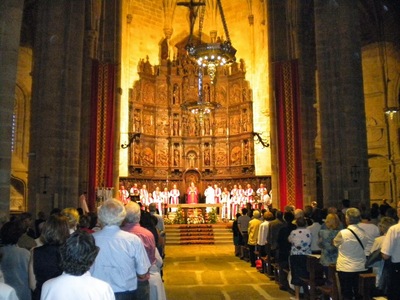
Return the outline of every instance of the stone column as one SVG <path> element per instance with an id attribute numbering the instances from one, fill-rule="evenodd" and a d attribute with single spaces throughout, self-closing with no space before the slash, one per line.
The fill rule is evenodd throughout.
<path id="1" fill-rule="evenodd" d="M 12 118 L 14 110 L 15 88 L 17 69 L 19 46 L 23 12 L 24 0 L 2 0 L 0 3 L 0 62 L 0 97 L 1 101 L 0 114 L 0 193 L 0 210 L 9 213 L 10 205 L 10 188 L 11 166 L 12 123 Z"/>
<path id="2" fill-rule="evenodd" d="M 33 71 L 30 152 L 36 155 L 30 160 L 29 171 L 29 211 L 34 212 L 40 210 L 49 211 L 53 206 L 62 207 L 71 206 L 76 207 L 78 202 L 80 137 L 81 123 L 81 102 L 82 70 L 85 10 L 85 1 L 75 0 L 61 0 L 59 1 L 46 1 L 38 3 L 37 24 L 34 46 L 34 64 Z"/>
<path id="3" fill-rule="evenodd" d="M 313 0 L 298 0 L 296 7 L 298 18 L 290 18 L 298 21 L 296 28 L 298 28 L 295 34 L 297 43 L 296 48 L 296 57 L 299 61 L 299 74 L 301 101 L 301 138 L 303 178 L 303 202 L 305 206 L 312 202 L 317 200 L 316 171 L 316 157 L 315 142 L 317 134 L 317 118 L 315 106 L 316 102 L 315 63 L 316 65 L 315 46 L 315 39 L 313 11 Z"/>
<path id="4" fill-rule="evenodd" d="M 369 175 L 367 155 L 366 125 L 363 92 L 359 14 L 353 0 L 330 1 L 314 0 L 315 10 L 315 26 L 320 117 L 323 188 L 324 206 L 337 206 L 343 198 L 349 198 L 353 206 L 362 201 L 369 206 Z"/>

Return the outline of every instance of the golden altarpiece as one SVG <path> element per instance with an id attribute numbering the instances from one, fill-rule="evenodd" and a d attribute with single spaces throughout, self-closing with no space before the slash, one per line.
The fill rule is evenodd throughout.
<path id="1" fill-rule="evenodd" d="M 213 103 L 218 107 L 207 113 L 195 113 L 185 108 L 185 103 L 199 101 L 198 66 L 186 54 L 184 50 L 173 60 L 162 59 L 160 65 L 154 66 L 146 59 L 142 59 L 138 65 L 139 80 L 134 83 L 129 95 L 129 125 L 130 135 L 136 134 L 139 138 L 129 146 L 129 177 L 119 178 L 126 189 L 134 183 L 145 184 L 151 192 L 156 186 L 172 188 L 173 183 L 177 185 L 183 195 L 192 181 L 202 193 L 209 183 L 230 189 L 236 184 L 242 184 L 244 189 L 249 182 L 255 189 L 261 181 L 269 187 L 271 178 L 256 177 L 254 171 L 254 148 L 252 90 L 245 78 L 245 61 L 236 62 L 229 66 L 217 67 L 216 77 L 213 84 L 206 72 L 203 77 L 203 101 Z"/>

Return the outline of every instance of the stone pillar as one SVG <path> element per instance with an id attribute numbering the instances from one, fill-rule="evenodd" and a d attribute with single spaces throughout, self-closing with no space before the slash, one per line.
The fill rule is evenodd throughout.
<path id="1" fill-rule="evenodd" d="M 301 101 L 301 138 L 303 178 L 303 201 L 304 205 L 308 205 L 313 201 L 317 201 L 316 170 L 316 157 L 315 142 L 317 134 L 317 118 L 315 106 L 316 102 L 315 63 L 316 64 L 314 23 L 313 12 L 313 0 L 298 0 L 296 6 L 298 18 L 290 18 L 298 20 L 296 36 L 297 45 L 293 48 L 297 49 L 295 54 L 299 61 L 299 74 Z"/>
<path id="2" fill-rule="evenodd" d="M 46 1 L 38 3 L 37 24 L 34 46 L 34 64 L 33 71 L 30 152 L 36 155 L 30 159 L 29 170 L 29 211 L 34 212 L 40 210 L 49 211 L 53 206 L 62 207 L 71 206 L 76 207 L 78 202 L 79 171 L 81 116 L 82 70 L 85 10 L 85 1 L 75 0 L 62 0 L 58 1 Z"/>
<path id="3" fill-rule="evenodd" d="M 366 125 L 363 92 L 359 14 L 353 0 L 330 1 L 314 0 L 315 10 L 316 50 L 317 62 L 321 136 L 321 145 L 323 188 L 324 206 L 337 206 L 343 198 L 348 198 L 353 206 L 362 201 L 369 206 L 369 175 L 367 155 Z"/>
<path id="4" fill-rule="evenodd" d="M 0 193 L 0 210 L 9 213 L 10 205 L 10 188 L 11 166 L 12 123 L 12 118 L 14 110 L 15 88 L 17 69 L 19 46 L 23 12 L 24 0 L 2 0 L 0 3 L 0 62 L 0 97 L 1 101 L 0 114 Z"/>

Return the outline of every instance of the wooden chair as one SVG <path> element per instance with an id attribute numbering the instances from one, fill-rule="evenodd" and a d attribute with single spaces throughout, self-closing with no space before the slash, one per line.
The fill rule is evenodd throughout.
<path id="1" fill-rule="evenodd" d="M 372 294 L 373 294 L 373 290 L 375 287 L 376 279 L 376 275 L 373 273 L 365 273 L 359 275 L 359 295 L 361 295 L 363 300 L 369 300 L 373 299 Z"/>

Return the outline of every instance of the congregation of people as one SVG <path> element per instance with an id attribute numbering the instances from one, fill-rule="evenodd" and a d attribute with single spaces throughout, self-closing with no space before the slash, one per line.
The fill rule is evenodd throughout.
<path id="1" fill-rule="evenodd" d="M 163 278 L 164 241 L 163 236 L 164 226 L 163 219 L 158 213 L 154 204 L 145 209 L 133 201 L 125 205 L 117 199 L 109 199 L 100 206 L 97 213 L 86 213 L 80 208 L 53 209 L 46 218 L 45 212 L 40 212 L 35 221 L 29 212 L 13 216 L 8 220 L 4 214 L 1 218 L 0 228 L 0 299 L 12 300 L 61 299 L 85 299 L 102 300 L 115 299 L 120 300 L 131 299 L 166 300 Z"/>
<path id="2" fill-rule="evenodd" d="M 226 187 L 221 188 L 216 184 L 209 184 L 203 192 L 205 204 L 221 204 L 221 218 L 225 220 L 234 220 L 236 213 L 243 208 L 250 204 L 253 209 L 261 209 L 271 207 L 272 201 L 272 192 L 266 188 L 262 182 L 256 190 L 250 184 L 246 184 L 244 189 L 241 184 L 234 184 L 231 190 Z M 119 199 L 125 205 L 131 201 L 139 202 L 144 206 L 148 206 L 153 202 L 161 215 L 167 215 L 169 211 L 176 212 L 176 206 L 182 203 L 193 204 L 199 203 L 201 195 L 199 190 L 195 185 L 192 181 L 183 196 L 175 183 L 169 191 L 167 187 L 161 188 L 157 186 L 151 193 L 148 189 L 145 183 L 139 188 L 138 184 L 134 183 L 131 187 L 126 187 L 122 185 L 119 191 Z M 212 207 L 207 207 L 207 212 L 211 211 Z M 184 197 L 184 201 L 180 199 Z M 173 208 L 169 207 L 173 204 Z"/>
<path id="3" fill-rule="evenodd" d="M 339 292 L 342 300 L 367 299 L 359 295 L 359 274 L 375 273 L 375 287 L 371 288 L 369 297 L 378 296 L 384 296 L 391 300 L 400 300 L 400 292 L 398 285 L 400 278 L 400 201 L 397 205 L 397 211 L 385 201 L 380 205 L 373 203 L 370 208 L 358 205 L 351 205 L 349 200 L 343 200 L 341 210 L 335 207 L 319 208 L 315 202 L 302 208 L 296 208 L 290 205 L 286 206 L 283 211 L 273 208 L 255 209 L 249 205 L 236 214 L 232 229 L 236 256 L 243 260 L 250 262 L 250 267 L 256 268 L 262 273 L 267 272 L 266 267 L 269 263 L 271 269 L 276 268 L 277 272 L 273 272 L 274 279 L 278 283 L 281 290 L 287 290 L 293 294 L 292 299 L 309 299 L 309 271 L 307 260 L 309 256 L 317 257 L 323 271 L 324 285 L 331 287 L 333 283 L 330 272 L 330 267 L 335 266 L 338 282 Z"/>
<path id="4" fill-rule="evenodd" d="M 150 199 L 157 199 L 158 193 L 168 195 L 165 202 L 144 200 L 140 191 L 147 187 L 138 188 L 136 184 L 130 190 L 128 199 L 110 199 L 103 202 L 95 214 L 85 209 L 84 194 L 79 201 L 79 208 L 54 209 L 47 215 L 43 212 L 39 212 L 35 221 L 30 213 L 15 214 L 10 221 L 0 213 L 0 298 L 9 300 L 64 299 L 137 299 L 162 300 L 166 299 L 163 277 L 163 261 L 165 254 L 165 207 L 158 203 L 179 203 L 179 190 L 175 187 L 170 191 L 156 188 Z M 303 279 L 309 277 L 307 257 L 316 256 L 324 272 L 325 285 L 333 285 L 331 266 L 335 266 L 341 296 L 343 300 L 361 299 L 359 293 L 359 275 L 372 272 L 376 279 L 375 286 L 372 290 L 374 296 L 386 296 L 388 300 L 400 300 L 400 294 L 397 284 L 400 280 L 400 201 L 394 209 L 384 200 L 380 206 L 374 202 L 369 208 L 343 199 L 341 210 L 336 207 L 321 208 L 314 202 L 301 208 L 288 205 L 282 211 L 272 206 L 271 195 L 262 183 L 255 192 L 249 184 L 245 190 L 238 184 L 230 190 L 210 184 L 204 192 L 206 203 L 221 203 L 223 220 L 233 219 L 232 230 L 236 256 L 250 263 L 250 267 L 265 273 L 265 261 L 286 272 L 274 273 L 280 289 L 290 291 L 296 300 L 309 297 L 309 284 Z M 196 201 L 199 194 L 193 182 L 187 190 L 188 200 L 191 192 L 194 198 L 189 201 Z"/>

